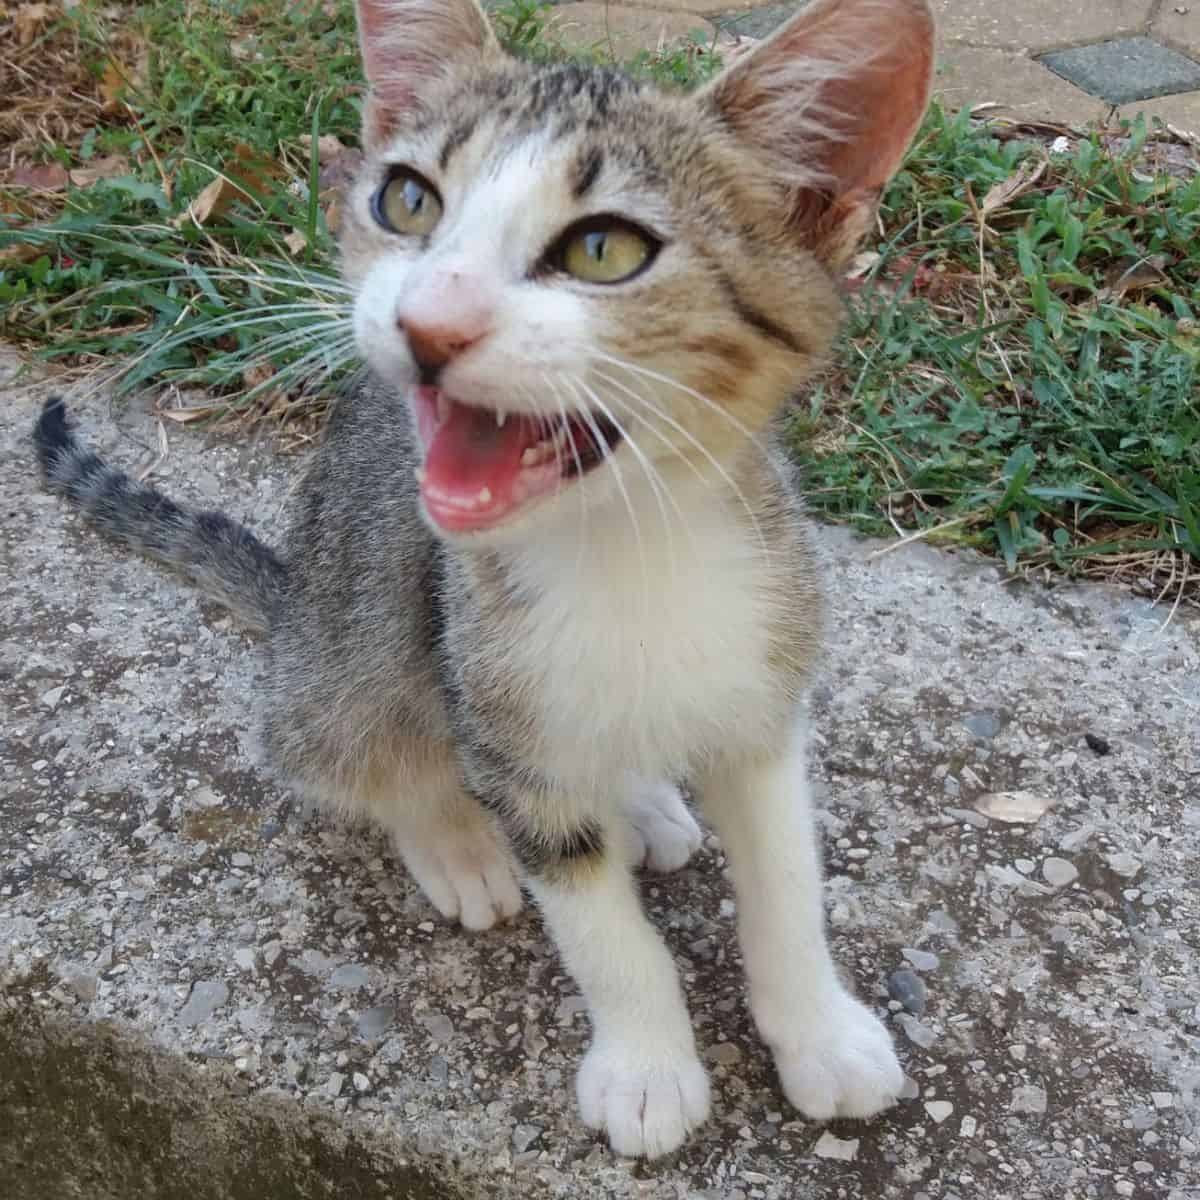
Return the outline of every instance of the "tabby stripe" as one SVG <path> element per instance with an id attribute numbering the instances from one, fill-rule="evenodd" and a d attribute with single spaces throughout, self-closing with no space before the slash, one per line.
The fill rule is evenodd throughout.
<path id="1" fill-rule="evenodd" d="M 795 354 L 806 354 L 812 352 L 804 340 L 769 317 L 745 299 L 739 292 L 733 281 L 723 273 L 719 279 L 732 307 L 742 321 L 770 339 L 782 345 Z"/>
<path id="2" fill-rule="evenodd" d="M 454 129 L 450 133 L 442 147 L 438 160 L 441 170 L 445 171 L 452 156 L 473 134 L 475 127 L 476 119 L 472 118 L 461 123 Z"/>

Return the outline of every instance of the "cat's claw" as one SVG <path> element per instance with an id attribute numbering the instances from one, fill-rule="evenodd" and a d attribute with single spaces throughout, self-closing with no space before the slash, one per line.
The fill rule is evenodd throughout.
<path id="1" fill-rule="evenodd" d="M 467 929 L 484 930 L 517 914 L 522 906 L 522 894 L 514 875 L 507 848 L 489 827 L 439 830 L 436 834 L 414 841 L 403 840 L 398 848 L 405 865 L 428 899 L 443 917 L 458 921 Z"/>
<path id="2" fill-rule="evenodd" d="M 895 1104 L 905 1078 L 886 1028 L 864 1005 L 844 991 L 838 991 L 823 1012 L 809 1017 L 796 1037 L 774 1042 L 772 1047 L 783 1090 L 790 1102 L 809 1119 L 867 1118 Z"/>
<path id="3" fill-rule="evenodd" d="M 691 1132 L 707 1120 L 710 1102 L 708 1078 L 693 1048 L 671 1052 L 637 1043 L 596 1042 L 586 1055 L 577 1077 L 577 1091 L 582 1119 L 591 1128 L 606 1131 L 612 1150 L 620 1156 L 655 1158 L 677 1149 Z"/>
<path id="4" fill-rule="evenodd" d="M 663 873 L 675 871 L 683 867 L 702 844 L 703 834 L 677 787 L 665 782 L 650 782 L 637 778 L 631 778 L 626 800 L 626 813 L 630 826 L 630 855 L 633 863 Z"/>

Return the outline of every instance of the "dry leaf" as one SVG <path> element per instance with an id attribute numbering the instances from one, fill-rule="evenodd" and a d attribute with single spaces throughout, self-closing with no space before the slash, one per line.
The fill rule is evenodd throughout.
<path id="1" fill-rule="evenodd" d="M 269 191 L 271 179 L 279 177 L 282 173 L 278 165 L 260 157 L 248 146 L 240 143 L 235 147 L 233 160 L 226 164 L 224 173 L 216 178 L 190 203 L 186 212 L 175 218 L 173 223 L 178 227 L 190 220 L 202 225 L 219 218 L 238 200 L 251 200 L 246 188 L 261 195 Z"/>
<path id="2" fill-rule="evenodd" d="M 1054 804 L 1052 798 L 1025 791 L 987 793 L 977 798 L 974 805 L 976 810 L 987 817 L 1008 823 L 1034 823 Z"/>
<path id="3" fill-rule="evenodd" d="M 248 390 L 265 385 L 276 373 L 276 369 L 270 362 L 262 361 L 253 364 L 243 370 L 242 375 L 242 382 Z"/>
<path id="4" fill-rule="evenodd" d="M 326 227 L 331 235 L 336 235 L 341 226 L 341 209 L 338 200 L 336 199 L 330 201 L 324 211 Z"/>
<path id="5" fill-rule="evenodd" d="M 986 216 L 1008 205 L 1019 196 L 1032 187 L 1046 170 L 1047 161 L 1044 157 L 1035 161 L 1027 159 L 1015 172 L 1006 179 L 990 188 L 982 202 L 982 214 Z"/>
<path id="6" fill-rule="evenodd" d="M 128 76 L 123 67 L 110 58 L 106 64 L 97 88 L 103 104 L 101 110 L 105 115 L 113 115 L 121 110 L 121 101 L 129 83 Z"/>
<path id="7" fill-rule="evenodd" d="M 16 243 L 0 249 L 0 266 L 7 265 L 17 265 L 32 262 L 47 252 L 44 244 Z"/>
<path id="8" fill-rule="evenodd" d="M 1163 269 L 1167 263 L 1164 255 L 1155 255 L 1149 257 L 1136 259 L 1125 257 L 1119 260 L 1108 273 L 1106 280 L 1106 289 L 1112 297 L 1118 299 L 1129 293 L 1165 285 L 1169 285 L 1170 281 Z"/>
<path id="9" fill-rule="evenodd" d="M 318 188 L 321 193 L 344 187 L 356 178 L 363 161 L 363 153 L 356 149 L 344 148 L 339 153 L 321 164 L 318 179 Z"/>
<path id="10" fill-rule="evenodd" d="M 318 163 L 323 164 L 331 161 L 347 150 L 337 137 L 331 134 L 319 135 L 317 142 Z M 302 135 L 298 141 L 306 156 L 311 152 L 312 139 L 311 135 Z"/>
<path id="11" fill-rule="evenodd" d="M 160 415 L 165 418 L 177 423 L 184 424 L 191 423 L 212 416 L 218 410 L 212 404 L 196 407 L 162 410 Z"/>
<path id="12" fill-rule="evenodd" d="M 845 273 L 845 278 L 849 280 L 860 279 L 866 276 L 870 271 L 881 259 L 881 255 L 874 251 L 864 251 L 857 254 L 852 258 L 849 266 Z"/>
<path id="13" fill-rule="evenodd" d="M 283 238 L 284 244 L 290 253 L 295 256 L 300 254 L 304 251 L 308 244 L 308 240 L 305 234 L 298 230 L 294 230 Z"/>
<path id="14" fill-rule="evenodd" d="M 52 6 L 47 3 L 34 3 L 24 5 L 16 10 L 13 19 L 18 46 L 29 46 L 41 31 L 53 18 Z"/>
<path id="15" fill-rule="evenodd" d="M 71 184 L 78 188 L 90 187 L 99 180 L 118 177 L 130 173 L 130 165 L 122 155 L 114 154 L 93 160 L 84 167 L 71 170 L 69 176 Z"/>
<path id="16" fill-rule="evenodd" d="M 26 164 L 17 164 L 1 178 L 5 186 L 50 192 L 66 190 L 69 180 L 68 170 L 59 164 L 44 164 L 35 166 Z"/>

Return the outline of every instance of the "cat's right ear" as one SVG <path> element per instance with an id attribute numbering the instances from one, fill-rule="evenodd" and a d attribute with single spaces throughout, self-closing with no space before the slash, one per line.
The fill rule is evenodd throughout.
<path id="1" fill-rule="evenodd" d="M 453 69 L 503 53 L 477 0 L 356 0 L 360 44 L 369 93 L 364 110 L 363 137 L 368 147 L 386 139 L 404 115 L 421 106 L 429 88 Z"/>

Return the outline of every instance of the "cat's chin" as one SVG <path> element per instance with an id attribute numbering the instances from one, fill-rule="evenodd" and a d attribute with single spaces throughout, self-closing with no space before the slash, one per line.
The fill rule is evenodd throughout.
<path id="1" fill-rule="evenodd" d="M 547 417 L 521 413 L 505 413 L 453 399 L 437 387 L 421 385 L 412 389 L 411 397 L 423 459 L 417 470 L 422 505 L 428 521 L 438 530 L 450 534 L 484 533 L 513 525 L 528 512 L 604 462 L 621 440 L 614 424 L 596 414 L 575 414 Z"/>

